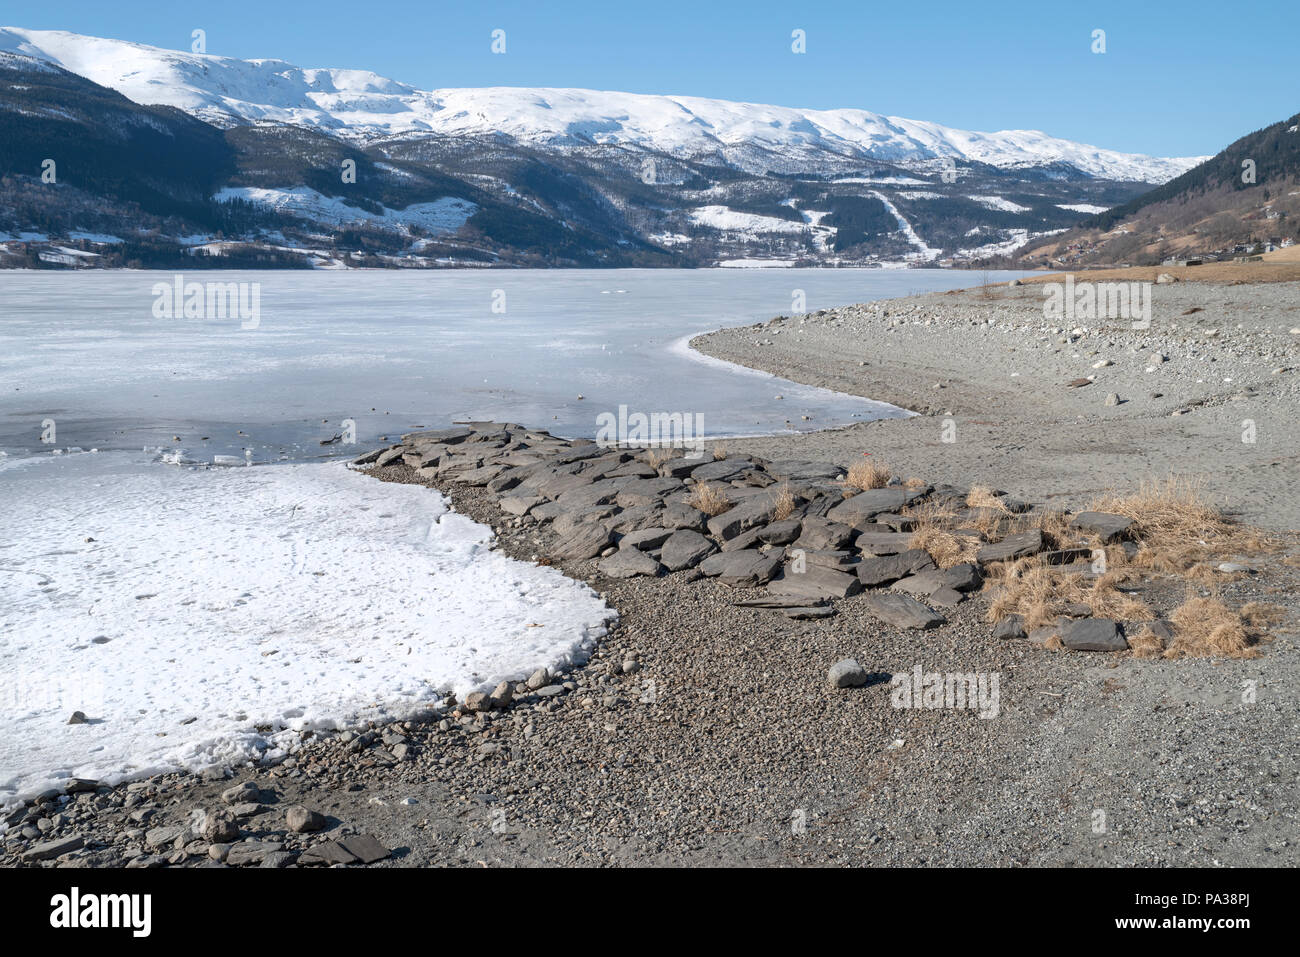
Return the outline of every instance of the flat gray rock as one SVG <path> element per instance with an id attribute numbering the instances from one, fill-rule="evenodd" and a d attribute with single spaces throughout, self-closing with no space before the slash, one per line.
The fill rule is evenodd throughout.
<path id="1" fill-rule="evenodd" d="M 836 505 L 828 511 L 826 517 L 834 521 L 858 528 L 869 522 L 875 515 L 886 512 L 894 512 L 929 493 L 929 487 L 910 489 L 895 486 L 862 491 Z"/>
<path id="2" fill-rule="evenodd" d="M 793 517 L 773 522 L 758 531 L 758 540 L 766 544 L 783 545 L 793 542 L 800 536 L 803 521 L 802 517 Z"/>
<path id="3" fill-rule="evenodd" d="M 516 496 L 499 498 L 498 504 L 503 511 L 518 516 L 526 515 L 534 506 L 541 504 L 545 500 L 536 496 Z"/>
<path id="4" fill-rule="evenodd" d="M 1118 624 L 1113 620 L 1096 618 L 1084 618 L 1070 623 L 1061 627 L 1059 632 L 1062 643 L 1069 649 L 1079 651 L 1110 652 L 1121 651 L 1128 648 L 1128 644 Z"/>
<path id="5" fill-rule="evenodd" d="M 780 596 L 771 594 L 753 598 L 740 600 L 732 603 L 735 607 L 746 607 L 779 610 L 807 608 L 814 605 L 802 596 Z"/>
<path id="6" fill-rule="evenodd" d="M 84 847 L 84 839 L 79 836 L 72 836 L 39 843 L 22 852 L 22 860 L 35 861 L 50 860 Z"/>
<path id="7" fill-rule="evenodd" d="M 883 555 L 898 554 L 909 549 L 913 534 L 900 532 L 867 530 L 858 535 L 855 541 L 857 548 L 865 555 Z"/>
<path id="8" fill-rule="evenodd" d="M 612 578 L 629 578 L 639 576 L 653 577 L 658 575 L 661 564 L 645 552 L 633 547 L 620 548 L 613 554 L 600 560 L 599 567 L 602 574 Z"/>
<path id="9" fill-rule="evenodd" d="M 715 537 L 721 540 L 733 538 L 741 533 L 757 526 L 766 525 L 773 520 L 776 509 L 775 495 L 768 492 L 763 492 L 749 501 L 736 505 L 727 511 L 710 519 L 707 523 L 708 530 Z"/>
<path id="10" fill-rule="evenodd" d="M 550 550 L 552 556 L 562 560 L 582 560 L 589 559 L 597 555 L 609 545 L 612 539 L 612 533 L 603 525 L 595 522 L 579 526 L 556 542 Z"/>
<path id="11" fill-rule="evenodd" d="M 376 457 L 375 464 L 380 467 L 391 465 L 401 460 L 406 450 L 401 446 L 394 446 L 382 452 Z"/>
<path id="12" fill-rule="evenodd" d="M 795 541 L 795 547 L 810 550 L 836 550 L 846 548 L 853 539 L 854 530 L 845 524 L 818 517 L 810 517 L 802 521 L 800 535 Z"/>
<path id="13" fill-rule="evenodd" d="M 927 630 L 938 627 L 946 623 L 946 619 L 922 603 L 908 595 L 888 593 L 874 593 L 868 595 L 865 600 L 866 608 L 872 615 L 889 624 L 902 628 Z"/>
<path id="14" fill-rule="evenodd" d="M 418 431 L 401 435 L 403 442 L 414 445 L 422 443 L 430 443 L 453 444 L 461 443 L 474 434 L 471 429 L 462 427 L 455 427 L 443 429 Z"/>
<path id="15" fill-rule="evenodd" d="M 766 556 L 754 550 L 743 550 L 738 552 L 720 552 L 705 559 L 699 566 L 700 571 L 707 576 L 715 577 L 724 584 L 734 587 L 748 587 L 762 584 L 770 580 L 777 571 L 780 565 L 779 559 Z"/>
<path id="16" fill-rule="evenodd" d="M 1124 516 L 1103 512 L 1085 511 L 1075 516 L 1070 523 L 1070 527 L 1099 537 L 1103 543 L 1110 543 L 1124 536 L 1132 526 L 1133 520 Z"/>
<path id="17" fill-rule="evenodd" d="M 859 579 L 865 586 L 872 587 L 886 585 L 913 574 L 935 568 L 935 563 L 926 551 L 918 549 L 910 549 L 894 555 L 883 557 L 864 557 L 857 567 L 856 571 Z"/>
<path id="18" fill-rule="evenodd" d="M 659 548 L 671 537 L 675 534 L 672 529 L 650 527 L 628 532 L 619 541 L 619 548 L 636 548 L 644 550 Z"/>
<path id="19" fill-rule="evenodd" d="M 660 554 L 660 561 L 669 572 L 678 571 L 695 566 L 717 551 L 717 545 L 698 532 L 691 529 L 679 529 L 671 534 L 664 542 Z"/>
<path id="20" fill-rule="evenodd" d="M 1012 560 L 1036 554 L 1044 549 L 1041 530 L 1033 529 L 1006 536 L 999 542 L 982 546 L 977 553 L 977 561 L 982 564 L 991 562 Z"/>
<path id="21" fill-rule="evenodd" d="M 947 569 L 929 569 L 896 581 L 891 587 L 893 590 L 921 596 L 931 596 L 943 589 L 951 589 L 959 592 L 971 590 L 977 587 L 982 580 L 974 566 L 967 562 Z"/>
<path id="22" fill-rule="evenodd" d="M 837 612 L 833 606 L 824 605 L 793 607 L 782 609 L 781 614 L 793 620 L 813 620 L 833 617 Z"/>
<path id="23" fill-rule="evenodd" d="M 622 534 L 628 534 L 647 529 L 663 528 L 663 509 L 658 503 L 628 507 L 604 520 L 604 524 L 613 531 Z"/>
<path id="24" fill-rule="evenodd" d="M 846 470 L 842 467 L 828 462 L 811 461 L 792 459 L 783 459 L 767 462 L 766 471 L 779 480 L 804 481 L 830 480 L 844 475 Z"/>
<path id="25" fill-rule="evenodd" d="M 705 529 L 708 517 L 705 513 L 685 504 L 680 502 L 674 503 L 670 502 L 666 504 L 661 521 L 664 527 L 675 529 L 690 529 L 700 531 Z"/>
<path id="26" fill-rule="evenodd" d="M 232 845 L 226 859 L 226 863 L 233 867 L 260 864 L 266 856 L 283 850 L 283 845 L 278 842 L 247 841 Z"/>
<path id="27" fill-rule="evenodd" d="M 726 482 L 737 478 L 754 467 L 750 461 L 743 459 L 734 460 L 728 459 L 708 462 L 699 465 L 690 472 L 690 477 L 697 482 Z"/>
<path id="28" fill-rule="evenodd" d="M 997 622 L 993 631 L 993 637 L 1000 640 L 1019 639 L 1026 637 L 1023 615 L 1011 614 Z"/>
<path id="29" fill-rule="evenodd" d="M 794 572 L 788 564 L 780 576 L 767 585 L 770 594 L 794 596 L 807 599 L 827 599 L 848 597 L 862 591 L 861 582 L 854 575 L 831 568 L 812 564 L 808 564 L 802 573 Z"/>

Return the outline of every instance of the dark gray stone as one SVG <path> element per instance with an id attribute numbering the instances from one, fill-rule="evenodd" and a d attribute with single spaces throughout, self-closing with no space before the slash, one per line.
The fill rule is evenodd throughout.
<path id="1" fill-rule="evenodd" d="M 865 604 L 869 613 L 887 623 L 902 628 L 927 630 L 938 627 L 947 622 L 944 618 L 925 605 L 908 595 L 888 593 L 873 593 L 866 596 Z"/>
<path id="2" fill-rule="evenodd" d="M 1026 637 L 1023 615 L 1011 614 L 997 622 L 993 631 L 993 637 L 1000 640 L 1019 639 Z"/>
<path id="3" fill-rule="evenodd" d="M 928 487 L 909 489 L 896 486 L 862 491 L 836 505 L 827 512 L 827 518 L 859 529 L 870 521 L 874 516 L 883 512 L 895 512 L 906 505 L 923 497 L 930 491 Z"/>
<path id="4" fill-rule="evenodd" d="M 1044 548 L 1041 530 L 1033 529 L 1007 536 L 997 543 L 982 546 L 977 553 L 977 561 L 982 564 L 991 562 L 1012 560 L 1036 554 Z"/>
<path id="5" fill-rule="evenodd" d="M 929 553 L 919 549 L 910 549 L 894 555 L 883 557 L 864 557 L 857 567 L 856 571 L 860 581 L 868 587 L 886 585 L 913 574 L 936 568 Z"/>
<path id="6" fill-rule="evenodd" d="M 1128 649 L 1128 644 L 1119 625 L 1110 619 L 1088 618 L 1071 622 L 1061 627 L 1059 632 L 1062 643 L 1069 649 L 1079 651 L 1112 652 Z"/>
<path id="7" fill-rule="evenodd" d="M 599 567 L 601 573 L 609 577 L 621 579 L 639 576 L 653 577 L 658 576 L 661 564 L 645 552 L 635 547 L 620 548 L 611 555 L 600 560 Z"/>
<path id="8" fill-rule="evenodd" d="M 691 529 L 681 529 L 674 532 L 664 543 L 660 555 L 660 562 L 671 572 L 678 571 L 695 566 L 717 551 L 718 546 L 698 532 Z"/>
<path id="9" fill-rule="evenodd" d="M 912 533 L 897 532 L 869 529 L 861 532 L 854 541 L 856 546 L 864 555 L 886 555 L 897 554 L 909 550 L 909 544 L 913 537 Z"/>
<path id="10" fill-rule="evenodd" d="M 855 659 L 844 659 L 831 666 L 828 676 L 831 687 L 840 688 L 859 687 L 865 685 L 868 680 L 868 674 Z"/>
<path id="11" fill-rule="evenodd" d="M 50 860 L 84 847 L 84 839 L 80 836 L 70 836 L 36 844 L 21 853 L 22 860 L 33 861 L 39 861 Z"/>
<path id="12" fill-rule="evenodd" d="M 670 502 L 666 504 L 661 521 L 665 527 L 673 529 L 688 529 L 701 531 L 705 529 L 708 516 L 703 512 L 681 502 L 674 503 Z"/>
<path id="13" fill-rule="evenodd" d="M 650 550 L 661 547 L 669 538 L 675 534 L 671 529 L 651 527 L 628 532 L 619 540 L 619 548 L 636 548 L 644 550 Z"/>
<path id="14" fill-rule="evenodd" d="M 302 805 L 293 805 L 286 810 L 286 824 L 289 830 L 298 833 L 307 833 L 321 830 L 325 827 L 326 821 L 324 817 L 317 812 Z"/>
<path id="15" fill-rule="evenodd" d="M 737 505 L 725 512 L 710 519 L 707 523 L 708 530 L 716 538 L 723 540 L 732 538 L 754 527 L 767 524 L 772 521 L 776 510 L 775 496 L 767 492 L 763 492 L 748 501 Z"/>
<path id="16" fill-rule="evenodd" d="M 707 576 L 715 577 L 722 583 L 734 587 L 749 587 L 759 585 L 769 581 L 779 568 L 780 561 L 753 550 L 743 550 L 738 552 L 720 552 L 705 559 L 699 566 L 700 571 Z"/>
<path id="17" fill-rule="evenodd" d="M 1086 511 L 1074 516 L 1069 526 L 1089 534 L 1097 535 L 1103 543 L 1110 543 L 1125 536 L 1133 524 L 1133 520 L 1124 516 L 1104 512 Z"/>
<path id="18" fill-rule="evenodd" d="M 862 590 L 861 582 L 852 574 L 819 565 L 808 564 L 803 572 L 793 572 L 788 564 L 779 576 L 769 584 L 768 590 L 770 594 L 795 596 L 807 599 L 819 599 L 844 598 L 856 594 Z"/>
<path id="19" fill-rule="evenodd" d="M 854 530 L 847 525 L 819 517 L 810 517 L 803 520 L 799 537 L 794 542 L 794 547 L 809 550 L 837 550 L 846 548 L 853 539 Z"/>
<path id="20" fill-rule="evenodd" d="M 551 555 L 562 560 L 585 560 L 596 556 L 608 546 L 612 540 L 612 534 L 608 528 L 596 522 L 592 522 L 578 527 L 555 543 L 551 549 Z"/>

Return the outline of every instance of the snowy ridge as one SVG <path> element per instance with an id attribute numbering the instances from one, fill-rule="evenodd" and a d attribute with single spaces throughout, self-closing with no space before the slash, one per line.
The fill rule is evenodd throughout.
<path id="1" fill-rule="evenodd" d="M 494 88 L 423 91 L 365 70 L 306 69 L 275 59 L 247 60 L 169 50 L 123 41 L 62 32 L 0 27 L 0 50 L 46 60 L 142 103 L 172 105 L 218 125 L 272 121 L 308 126 L 359 139 L 426 134 L 483 135 L 503 133 L 523 142 L 555 147 L 606 144 L 664 152 L 683 158 L 718 154 L 739 167 L 760 163 L 772 152 L 811 169 L 861 159 L 925 165 L 948 159 L 980 162 L 1008 169 L 1065 163 L 1091 176 L 1124 181 L 1163 183 L 1201 162 L 1205 157 L 1164 158 L 1122 153 L 1052 137 L 1038 131 L 974 132 L 856 109 L 810 110 L 700 98 L 569 89 Z"/>

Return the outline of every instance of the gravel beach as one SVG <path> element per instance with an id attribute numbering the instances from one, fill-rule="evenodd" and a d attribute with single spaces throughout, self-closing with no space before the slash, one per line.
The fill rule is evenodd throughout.
<path id="1" fill-rule="evenodd" d="M 770 608 L 737 605 L 762 593 L 693 572 L 614 578 L 604 558 L 553 559 L 556 534 L 501 510 L 502 493 L 391 459 L 371 471 L 379 480 L 436 485 L 463 514 L 495 527 L 498 548 L 521 560 L 544 560 L 599 591 L 621 617 L 584 666 L 518 683 L 493 704 L 467 701 L 424 720 L 309 738 L 288 762 L 203 775 L 167 775 L 112 790 L 86 785 L 23 809 L 0 843 L 0 864 L 135 866 L 855 865 L 1296 866 L 1300 795 L 1296 747 L 1300 661 L 1294 634 L 1297 565 L 1275 557 L 1248 574 L 1226 575 L 1218 593 L 1232 607 L 1256 600 L 1283 605 L 1291 617 L 1273 630 L 1258 659 L 1145 660 L 1132 654 L 1059 651 L 993 637 L 982 595 L 943 609 L 943 624 L 923 630 L 884 623 L 863 592 L 835 601 L 833 618 L 792 619 Z M 1300 292 L 1292 283 L 1258 287 L 1182 283 L 1157 288 L 1151 330 L 1092 329 L 1043 319 L 1041 291 L 1031 286 L 913 297 L 721 331 L 694 340 L 700 351 L 792 379 L 895 403 L 920 415 L 824 432 L 726 441 L 728 458 L 805 459 L 851 466 L 867 452 L 900 475 L 965 486 L 986 483 L 1029 503 L 1082 509 L 1099 492 L 1172 472 L 1202 478 L 1215 500 L 1288 541 L 1300 521 L 1296 476 Z M 997 676 L 996 708 L 899 706 L 890 678 L 919 671 Z M 1242 441 L 1244 419 L 1254 422 L 1254 443 Z M 1182 584 L 1154 602 L 1177 604 Z"/>

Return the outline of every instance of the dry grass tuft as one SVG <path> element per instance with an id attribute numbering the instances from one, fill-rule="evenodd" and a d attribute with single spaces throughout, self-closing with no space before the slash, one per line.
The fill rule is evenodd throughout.
<path id="1" fill-rule="evenodd" d="M 906 479 L 903 484 L 904 488 L 913 489 L 924 487 L 928 484 L 925 480 L 919 477 L 913 476 Z"/>
<path id="2" fill-rule="evenodd" d="M 713 483 L 695 483 L 687 500 L 690 506 L 710 516 L 715 516 L 723 513 L 730 509 L 733 504 L 727 497 L 724 491 Z"/>
<path id="3" fill-rule="evenodd" d="M 1149 659 L 1161 658 L 1165 650 L 1165 643 L 1163 639 L 1155 634 L 1148 628 L 1143 628 L 1139 633 L 1128 638 L 1130 648 L 1135 657 Z"/>
<path id="4" fill-rule="evenodd" d="M 918 525 L 907 542 L 908 548 L 925 550 L 940 568 L 946 569 L 965 562 L 973 562 L 982 543 L 976 536 L 955 534 L 951 531 L 932 525 Z"/>
<path id="5" fill-rule="evenodd" d="M 978 485 L 971 488 L 966 498 L 966 504 L 973 508 L 990 508 L 998 510 L 1008 514 L 1009 510 L 1002 498 L 994 494 L 994 490 L 988 486 Z"/>
<path id="6" fill-rule="evenodd" d="M 713 448 L 712 453 L 714 461 L 722 461 L 726 459 L 728 454 L 727 447 L 723 444 L 716 444 Z"/>
<path id="7" fill-rule="evenodd" d="M 657 470 L 661 465 L 675 457 L 673 450 L 669 448 L 650 448 L 647 454 L 647 463 L 653 468 Z"/>
<path id="8" fill-rule="evenodd" d="M 1252 628 L 1268 628 L 1282 623 L 1287 617 L 1287 612 L 1285 608 L 1279 605 L 1253 601 L 1242 606 L 1239 613 L 1243 621 Z"/>
<path id="9" fill-rule="evenodd" d="M 1202 484 L 1176 475 L 1163 480 L 1143 480 L 1137 492 L 1128 494 L 1108 493 L 1090 503 L 1090 510 L 1119 514 L 1134 520 L 1135 538 L 1154 546 L 1176 543 L 1209 542 L 1227 535 L 1232 526 L 1219 509 L 1209 502 Z"/>
<path id="10" fill-rule="evenodd" d="M 1240 613 L 1231 610 L 1216 598 L 1191 595 L 1171 613 L 1170 620 L 1175 630 L 1175 637 L 1163 654 L 1167 658 L 1206 657 L 1216 656 L 1240 658 L 1254 658 L 1259 654 L 1254 646 L 1257 642 L 1250 634 Z"/>
<path id="11" fill-rule="evenodd" d="M 1093 616 L 1123 621 L 1150 621 L 1156 616 L 1144 600 L 1118 586 L 1127 583 L 1130 573 L 1126 571 L 1113 571 L 1094 579 L 1066 572 L 1059 566 L 1046 565 L 1040 557 L 1030 557 L 1014 562 L 996 563 L 986 568 L 985 590 L 993 596 L 986 618 L 993 623 L 1013 613 L 1023 615 L 1027 629 L 1052 624 L 1073 604 L 1087 605 Z"/>
<path id="12" fill-rule="evenodd" d="M 775 491 L 775 508 L 773 521 L 781 521 L 788 518 L 793 513 L 796 502 L 794 494 L 789 482 L 782 482 Z"/>
<path id="13" fill-rule="evenodd" d="M 846 486 L 866 490 L 885 487 L 893 475 L 888 468 L 882 464 L 865 460 L 855 463 L 849 467 L 845 482 Z"/>

